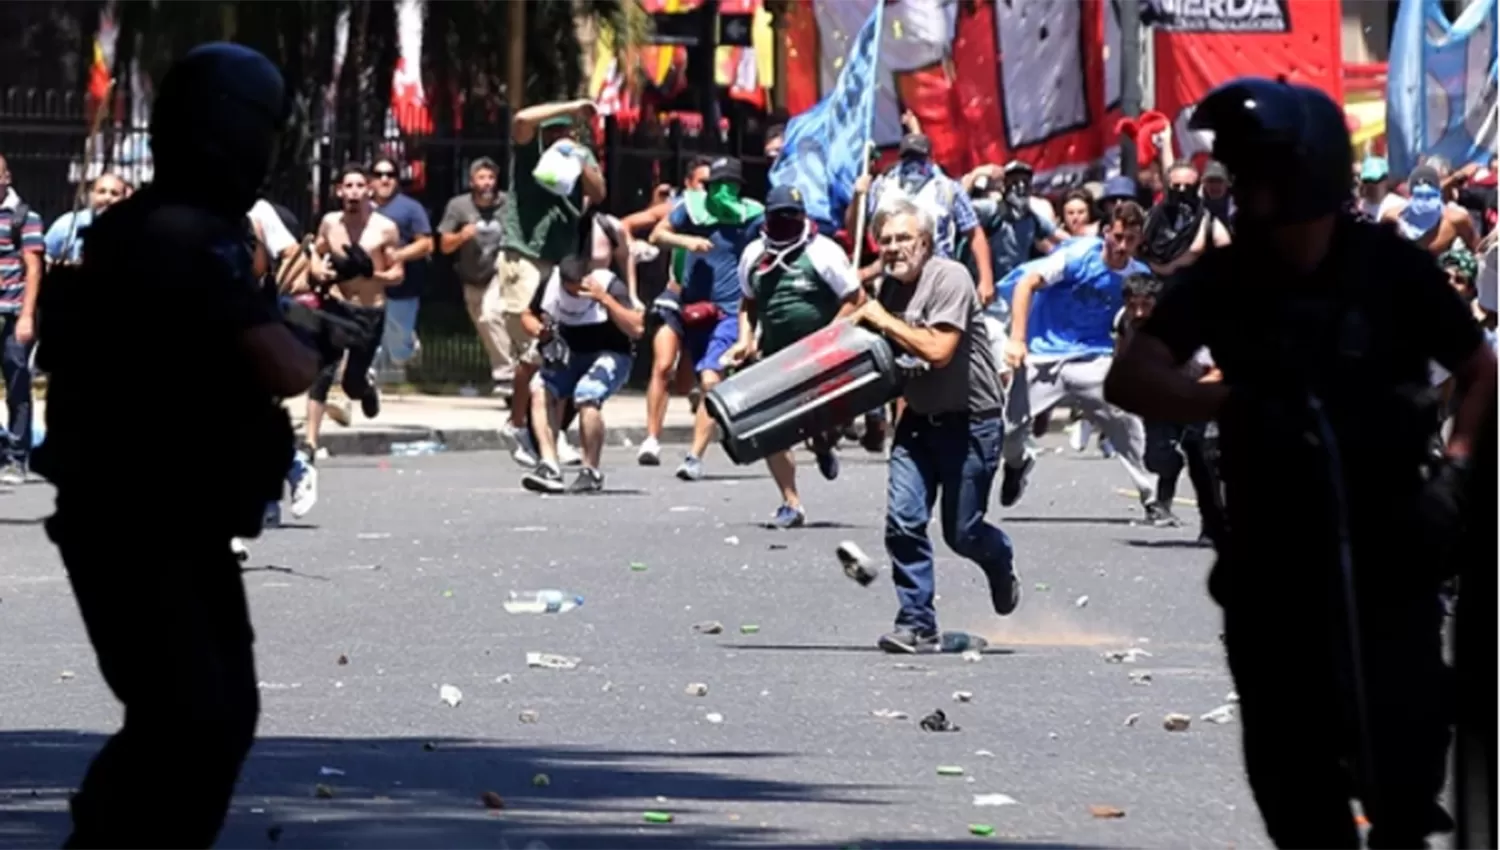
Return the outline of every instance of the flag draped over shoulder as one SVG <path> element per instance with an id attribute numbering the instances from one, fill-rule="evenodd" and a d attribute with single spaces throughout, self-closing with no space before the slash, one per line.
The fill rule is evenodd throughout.
<path id="1" fill-rule="evenodd" d="M 852 197 L 853 185 L 862 172 L 873 120 L 884 3 L 879 1 L 851 43 L 832 91 L 812 108 L 792 119 L 787 128 L 783 149 L 770 174 L 771 186 L 789 185 L 801 190 L 809 218 L 837 230 Z"/>

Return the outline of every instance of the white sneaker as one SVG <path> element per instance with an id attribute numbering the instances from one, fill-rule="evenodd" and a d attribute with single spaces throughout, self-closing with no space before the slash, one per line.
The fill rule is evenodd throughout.
<path id="1" fill-rule="evenodd" d="M 647 437 L 640 446 L 637 457 L 638 464 L 644 466 L 659 466 L 661 449 L 658 439 L 654 437 Z"/>
<path id="2" fill-rule="evenodd" d="M 557 455 L 560 464 L 564 466 L 580 466 L 584 462 L 580 452 L 569 443 L 565 433 L 559 433 L 557 437 Z"/>
<path id="3" fill-rule="evenodd" d="M 535 468 L 538 464 L 537 450 L 532 436 L 528 429 L 507 423 L 501 429 L 502 433 L 508 435 L 515 441 L 516 445 L 511 452 L 511 457 L 518 465 L 530 469 Z"/>
<path id="4" fill-rule="evenodd" d="M 316 505 L 318 498 L 317 486 L 318 480 L 318 470 L 299 452 L 292 471 L 288 478 L 292 487 L 291 512 L 294 518 L 302 518 Z"/>
<path id="5" fill-rule="evenodd" d="M 1067 429 L 1069 437 L 1069 445 L 1073 452 L 1083 452 L 1089 444 L 1092 430 L 1091 424 L 1086 420 L 1080 420 L 1069 425 Z"/>
<path id="6" fill-rule="evenodd" d="M 231 551 L 234 555 L 239 563 L 244 563 L 248 560 L 249 554 L 247 548 L 241 539 L 237 538 L 232 538 L 230 542 Z"/>

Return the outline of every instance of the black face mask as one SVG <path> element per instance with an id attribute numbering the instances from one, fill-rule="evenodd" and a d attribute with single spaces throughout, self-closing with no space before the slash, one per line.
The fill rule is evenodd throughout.
<path id="1" fill-rule="evenodd" d="M 1171 186 L 1164 195 L 1164 199 L 1167 204 L 1188 209 L 1196 209 L 1200 202 L 1197 184 Z"/>
<path id="2" fill-rule="evenodd" d="M 766 216 L 764 222 L 764 233 L 767 243 L 774 247 L 781 247 L 795 244 L 806 235 L 807 227 L 807 220 L 803 214 L 771 213 Z"/>

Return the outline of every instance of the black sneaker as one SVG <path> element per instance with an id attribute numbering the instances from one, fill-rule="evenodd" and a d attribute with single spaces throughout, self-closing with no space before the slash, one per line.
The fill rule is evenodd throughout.
<path id="1" fill-rule="evenodd" d="M 918 633 L 907 627 L 898 627 L 893 631 L 883 635 L 877 640 L 877 646 L 885 652 L 893 654 L 916 654 L 938 652 L 940 642 L 937 632 Z"/>
<path id="2" fill-rule="evenodd" d="M 541 463 L 530 473 L 524 476 L 521 483 L 524 488 L 532 492 L 548 494 L 555 494 L 564 492 L 565 486 L 559 470 L 545 463 Z"/>
<path id="3" fill-rule="evenodd" d="M 998 577 L 986 571 L 987 578 L 991 595 L 993 609 L 998 615 L 1007 616 L 1014 612 L 1018 606 L 1021 596 L 1019 576 L 1013 566 L 1006 574 Z"/>
<path id="4" fill-rule="evenodd" d="M 860 440 L 861 444 L 866 451 L 872 454 L 883 454 L 885 450 L 886 438 L 886 422 L 882 417 L 866 416 L 864 432 Z"/>
<path id="5" fill-rule="evenodd" d="M 1145 504 L 1146 522 L 1154 527 L 1163 528 L 1176 528 L 1182 526 L 1181 522 L 1166 505 L 1156 502 Z"/>
<path id="6" fill-rule="evenodd" d="M 566 492 L 573 494 L 585 494 L 601 492 L 603 488 L 603 478 L 602 473 L 595 469 L 584 467 L 579 472 L 572 483 L 568 485 Z"/>
<path id="7" fill-rule="evenodd" d="M 844 541 L 836 548 L 836 555 L 846 576 L 855 581 L 862 586 L 868 586 L 879 576 L 879 569 L 875 567 L 867 555 L 853 541 Z"/>
<path id="8" fill-rule="evenodd" d="M 379 391 L 372 384 L 366 395 L 360 399 L 360 403 L 363 414 L 368 419 L 374 419 L 379 415 L 380 409 Z"/>
<path id="9" fill-rule="evenodd" d="M 1035 464 L 1035 458 L 1028 457 L 1021 467 L 1014 467 L 1007 464 L 1003 465 L 1003 475 L 999 499 L 1002 507 L 1010 507 L 1017 503 L 1025 491 L 1029 476 Z"/>

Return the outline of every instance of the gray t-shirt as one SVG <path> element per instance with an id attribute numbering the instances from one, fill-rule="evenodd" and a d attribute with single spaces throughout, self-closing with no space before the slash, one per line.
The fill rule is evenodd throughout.
<path id="1" fill-rule="evenodd" d="M 959 412 L 1000 414 L 1002 404 L 997 365 L 989 341 L 973 279 L 964 266 L 951 260 L 934 258 L 929 260 L 916 284 L 904 284 L 888 278 L 882 284 L 879 300 L 887 310 L 915 327 L 948 327 L 960 331 L 961 338 L 953 358 L 942 368 L 933 367 L 909 379 L 903 395 L 914 413 L 933 414 Z"/>
<path id="2" fill-rule="evenodd" d="M 496 265 L 503 238 L 503 209 L 506 198 L 497 192 L 495 206 L 479 208 L 470 192 L 453 197 L 447 204 L 437 232 L 449 234 L 458 233 L 466 224 L 475 223 L 476 231 L 474 237 L 459 248 L 455 257 L 455 272 L 464 285 L 487 286 L 497 273 Z"/>

